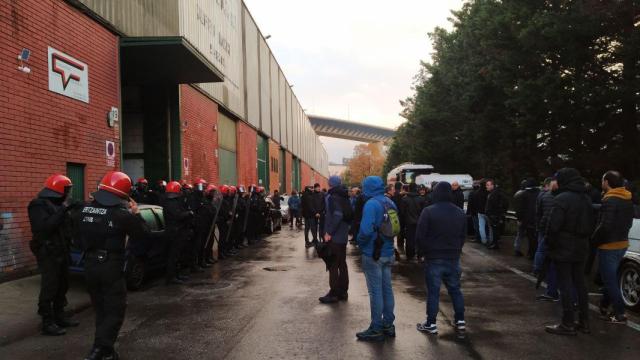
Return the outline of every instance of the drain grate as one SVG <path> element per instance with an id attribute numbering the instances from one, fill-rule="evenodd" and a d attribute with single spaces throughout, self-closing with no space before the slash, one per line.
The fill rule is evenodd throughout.
<path id="1" fill-rule="evenodd" d="M 263 270 L 275 272 L 278 271 L 287 271 L 295 268 L 296 267 L 285 265 L 281 265 L 279 266 L 275 266 L 267 267 L 263 268 Z"/>

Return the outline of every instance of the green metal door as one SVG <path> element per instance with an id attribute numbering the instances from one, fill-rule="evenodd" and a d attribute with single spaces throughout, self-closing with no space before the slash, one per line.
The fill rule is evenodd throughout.
<path id="1" fill-rule="evenodd" d="M 84 201 L 84 183 L 85 175 L 84 177 L 85 165 L 83 164 L 67 163 L 67 167 L 66 171 L 67 175 L 71 180 L 73 185 L 71 195 L 72 199 L 78 201 Z"/>
<path id="2" fill-rule="evenodd" d="M 292 163 L 292 168 L 293 172 L 292 177 L 292 187 L 298 191 L 302 191 L 300 181 L 300 161 L 299 159 L 294 157 Z"/>
<path id="3" fill-rule="evenodd" d="M 269 176 L 268 153 L 268 139 L 258 134 L 257 139 L 257 165 L 258 181 L 259 185 L 268 188 L 269 182 Z"/>
<path id="4" fill-rule="evenodd" d="M 280 149 L 279 154 L 279 181 L 280 185 L 279 192 L 283 195 L 286 191 L 286 164 L 285 151 L 284 149 Z"/>
<path id="5" fill-rule="evenodd" d="M 236 122 L 221 113 L 219 113 L 218 122 L 218 142 L 219 148 L 218 152 L 219 158 L 219 180 L 221 184 L 236 185 L 237 183 L 237 166 L 236 143 Z"/>

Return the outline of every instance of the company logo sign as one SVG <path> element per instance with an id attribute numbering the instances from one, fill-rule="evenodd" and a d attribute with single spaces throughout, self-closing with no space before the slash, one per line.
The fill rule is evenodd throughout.
<path id="1" fill-rule="evenodd" d="M 49 90 L 71 98 L 73 98 L 88 103 L 89 101 L 88 76 L 88 65 L 76 59 L 69 55 L 48 46 L 48 63 L 49 85 Z"/>

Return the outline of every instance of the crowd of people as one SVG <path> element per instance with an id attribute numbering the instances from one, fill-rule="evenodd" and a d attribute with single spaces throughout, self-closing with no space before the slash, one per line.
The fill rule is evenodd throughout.
<path id="1" fill-rule="evenodd" d="M 164 208 L 165 236 L 168 241 L 166 284 L 184 284 L 190 273 L 201 272 L 219 260 L 237 255 L 239 249 L 260 241 L 269 209 L 264 188 L 257 186 L 215 186 L 200 178 L 193 183 L 160 181 L 155 189 L 150 189 L 146 179 L 140 177 L 134 187 L 125 173 L 114 171 L 106 174 L 88 203 L 75 203 L 70 199 L 72 181 L 64 175 L 52 175 L 28 208 L 33 236 L 30 246 L 37 260 L 42 277 L 38 311 L 42 318 L 42 333 L 48 335 L 64 335 L 65 329 L 79 324 L 65 315 L 70 238 L 83 251 L 87 285 L 96 313 L 96 329 L 94 345 L 87 359 L 113 359 L 118 357 L 113 347 L 124 318 L 126 303 L 126 284 L 123 274 L 126 238 L 152 238 L 158 235 L 151 232 L 141 216 L 138 204 L 160 205 Z M 369 328 L 355 334 L 360 341 L 376 341 L 395 336 L 394 296 L 391 281 L 391 268 L 403 253 L 407 261 L 420 260 L 424 268 L 426 291 L 426 320 L 417 324 L 417 330 L 432 334 L 437 333 L 439 290 L 442 284 L 446 285 L 454 311 L 454 328 L 458 337 L 465 337 L 464 301 L 461 286 L 461 254 L 465 241 L 478 242 L 493 250 L 499 249 L 510 200 L 493 179 L 482 179 L 469 194 L 465 210 L 465 195 L 457 182 L 440 182 L 425 186 L 397 183 L 386 186 L 380 177 L 368 176 L 362 183 L 362 188 L 346 189 L 339 176 L 330 176 L 328 191 L 318 184 L 305 188 L 300 197 L 294 190 L 288 200 L 292 226 L 304 227 L 305 247 L 315 247 L 328 257 L 329 291 L 318 300 L 326 304 L 348 300 L 349 278 L 346 256 L 349 240 L 360 249 L 362 264 L 370 299 L 371 321 Z M 588 184 L 576 169 L 565 168 L 543 181 L 541 189 L 535 179 L 526 179 L 512 199 L 518 226 L 514 244 L 514 256 L 524 256 L 522 244 L 526 241 L 528 258 L 533 261 L 533 272 L 547 285 L 545 293 L 536 298 L 542 301 L 561 301 L 563 314 L 560 324 L 545 327 L 547 332 L 564 335 L 590 332 L 586 278 L 596 258 L 603 295 L 599 306 L 601 318 L 610 323 L 626 323 L 625 309 L 617 279 L 617 271 L 628 246 L 628 234 L 639 205 L 629 184 L 618 171 L 609 171 L 602 176 L 602 194 Z M 279 207 L 281 196 L 276 192 L 274 198 Z M 213 250 L 216 240 L 218 252 L 216 257 Z"/>

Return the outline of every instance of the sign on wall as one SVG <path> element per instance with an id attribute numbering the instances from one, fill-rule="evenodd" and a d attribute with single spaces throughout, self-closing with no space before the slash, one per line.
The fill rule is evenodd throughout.
<path id="1" fill-rule="evenodd" d="M 49 85 L 49 90 L 71 98 L 73 98 L 88 103 L 89 101 L 88 74 L 88 65 L 66 54 L 51 47 L 48 47 L 48 63 Z"/>
<path id="2" fill-rule="evenodd" d="M 106 166 L 111 167 L 115 166 L 115 157 L 116 153 L 115 148 L 115 144 L 113 141 L 109 141 L 107 140 L 105 144 Z"/>

